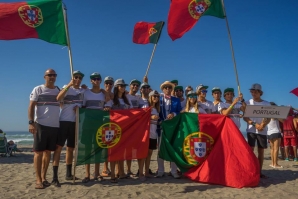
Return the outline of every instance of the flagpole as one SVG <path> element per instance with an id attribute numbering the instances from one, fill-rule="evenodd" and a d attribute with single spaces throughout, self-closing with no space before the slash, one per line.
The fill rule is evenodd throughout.
<path id="1" fill-rule="evenodd" d="M 70 65 L 71 78 L 72 78 L 73 70 L 72 54 L 70 42 L 69 36 L 68 23 L 66 10 L 67 10 L 66 6 L 63 2 L 63 6 L 62 10 L 63 8 L 64 20 L 65 25 L 66 37 L 68 46 L 68 50 Z"/>
<path id="2" fill-rule="evenodd" d="M 146 72 L 145 76 L 147 76 L 150 68 L 153 57 L 156 49 L 157 44 L 154 44 L 154 47 L 150 58 L 148 66 Z"/>
<path id="3" fill-rule="evenodd" d="M 78 158 L 78 139 L 79 123 L 79 107 L 76 107 L 76 119 L 75 134 L 75 151 L 74 149 L 75 153 L 74 167 L 73 176 L 73 184 L 75 184 L 76 174 L 77 156 Z"/>
<path id="4" fill-rule="evenodd" d="M 233 46 L 232 41 L 230 30 L 227 17 L 226 14 L 225 8 L 224 5 L 224 0 L 222 0 L 223 11 L 224 13 L 226 24 L 227 29 L 228 33 L 229 41 L 230 41 L 230 45 L 232 56 L 233 61 L 234 65 L 234 69 L 236 77 L 237 84 L 238 88 L 238 93 L 240 96 L 241 91 L 240 93 L 240 85 L 238 75 L 236 64 L 236 60 L 235 58 Z"/>

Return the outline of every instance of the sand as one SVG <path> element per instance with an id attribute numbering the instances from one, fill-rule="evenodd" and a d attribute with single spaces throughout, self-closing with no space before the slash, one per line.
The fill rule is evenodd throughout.
<path id="1" fill-rule="evenodd" d="M 83 185 L 79 179 L 74 186 L 71 181 L 64 181 L 66 169 L 65 164 L 65 150 L 62 152 L 59 170 L 59 179 L 61 184 L 60 188 L 52 186 L 46 188 L 42 190 L 38 190 L 34 189 L 35 183 L 35 174 L 33 166 L 33 154 L 28 147 L 20 147 L 25 152 L 16 153 L 15 157 L 0 157 L 0 169 L 1 173 L 0 178 L 0 198 L 80 198 L 171 198 L 288 198 L 298 198 L 298 163 L 291 161 L 287 162 L 283 161 L 278 162 L 285 168 L 281 169 L 274 169 L 269 167 L 270 161 L 269 148 L 265 152 L 265 159 L 263 169 L 263 173 L 270 178 L 261 180 L 258 187 L 237 189 L 218 185 L 211 185 L 194 182 L 185 178 L 179 179 L 175 179 L 170 176 L 162 178 L 150 178 L 143 182 L 137 179 L 124 179 L 115 184 L 110 183 L 109 178 L 104 178 L 107 180 L 100 182 L 96 182 L 92 181 Z M 78 166 L 76 171 L 77 175 L 81 180 L 84 176 L 84 166 Z M 156 155 L 155 151 L 151 165 L 151 169 L 155 172 L 157 168 Z M 47 178 L 51 183 L 52 177 L 52 165 L 50 164 Z M 132 171 L 137 173 L 137 162 L 133 160 L 132 167 Z M 169 171 L 169 162 L 165 166 Z"/>

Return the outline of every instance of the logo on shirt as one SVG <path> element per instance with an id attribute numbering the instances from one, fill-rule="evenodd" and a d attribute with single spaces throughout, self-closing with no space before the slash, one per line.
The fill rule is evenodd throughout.
<path id="1" fill-rule="evenodd" d="M 188 7 L 189 12 L 192 17 L 197 20 L 201 17 L 210 6 L 211 4 L 210 0 L 195 0 L 191 1 Z"/>
<path id="2" fill-rule="evenodd" d="M 205 133 L 201 132 L 196 132 L 187 136 L 184 141 L 183 148 L 183 153 L 185 158 L 188 163 L 193 165 L 196 166 L 200 165 L 206 160 L 210 153 L 213 147 L 214 141 L 214 139 L 209 135 Z"/>
<path id="3" fill-rule="evenodd" d="M 96 134 L 96 140 L 99 147 L 104 148 L 110 148 L 114 146 L 120 141 L 122 130 L 119 125 L 118 125 L 114 123 L 105 123 L 99 128 Z"/>
<path id="4" fill-rule="evenodd" d="M 43 18 L 41 9 L 39 7 L 32 5 L 26 5 L 19 7 L 18 10 L 19 15 L 25 24 L 29 26 L 30 27 L 35 28 L 39 26 L 43 23 Z"/>

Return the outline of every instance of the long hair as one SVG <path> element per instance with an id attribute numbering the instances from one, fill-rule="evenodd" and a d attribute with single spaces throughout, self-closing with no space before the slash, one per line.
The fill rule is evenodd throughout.
<path id="1" fill-rule="evenodd" d="M 157 108 L 156 109 L 159 114 L 160 110 L 160 101 L 159 98 L 157 103 L 155 103 L 155 107 L 153 108 Z M 150 108 L 153 104 L 152 97 L 154 96 L 150 96 L 148 100 Z"/>
<path id="2" fill-rule="evenodd" d="M 189 100 L 191 98 L 187 97 L 186 101 L 187 99 L 185 110 L 185 112 L 189 112 L 190 108 L 191 108 Z M 198 102 L 199 101 L 195 100 L 194 108 L 196 113 L 199 113 L 199 107 Z"/>
<path id="3" fill-rule="evenodd" d="M 113 104 L 117 106 L 120 105 L 119 98 L 118 100 L 118 95 L 119 91 L 118 90 L 118 86 L 115 86 L 113 90 L 114 95 L 113 100 Z M 124 92 L 121 97 L 124 101 L 125 104 L 130 105 L 130 104 L 126 96 L 126 93 Z"/>

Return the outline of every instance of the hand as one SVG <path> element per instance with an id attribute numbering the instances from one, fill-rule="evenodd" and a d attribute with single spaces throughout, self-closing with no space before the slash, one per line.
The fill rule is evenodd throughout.
<path id="1" fill-rule="evenodd" d="M 29 132 L 33 134 L 35 134 L 37 131 L 35 127 L 35 124 L 29 124 Z"/>
<path id="2" fill-rule="evenodd" d="M 239 101 L 242 101 L 243 99 L 243 94 L 241 92 L 239 95 Z"/>
<path id="3" fill-rule="evenodd" d="M 157 115 L 153 115 L 152 114 L 151 119 L 156 120 L 160 119 L 159 118 L 159 116 Z"/>
<path id="4" fill-rule="evenodd" d="M 108 107 L 104 107 L 103 111 L 104 109 L 104 111 L 108 111 L 112 108 Z"/>
<path id="5" fill-rule="evenodd" d="M 255 126 L 258 131 L 263 131 L 263 126 L 259 124 L 256 124 Z"/>
<path id="6" fill-rule="evenodd" d="M 74 82 L 74 79 L 72 79 L 67 86 L 68 89 L 70 87 L 73 86 Z"/>
<path id="7" fill-rule="evenodd" d="M 148 83 L 148 77 L 146 76 L 144 76 L 143 81 L 144 82 Z"/>
<path id="8" fill-rule="evenodd" d="M 172 114 L 171 112 L 167 117 L 167 119 L 172 119 L 174 116 L 173 112 Z"/>
<path id="9" fill-rule="evenodd" d="M 82 84 L 81 87 L 83 89 L 88 89 L 88 87 L 84 84 Z"/>
<path id="10" fill-rule="evenodd" d="M 233 102 L 232 104 L 233 106 L 239 101 L 239 97 L 236 97 Z"/>

